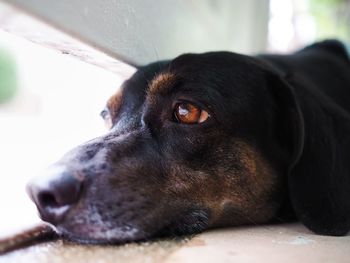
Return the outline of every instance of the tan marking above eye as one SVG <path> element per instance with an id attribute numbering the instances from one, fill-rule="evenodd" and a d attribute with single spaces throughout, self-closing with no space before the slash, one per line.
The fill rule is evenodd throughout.
<path id="1" fill-rule="evenodd" d="M 106 108 L 111 117 L 111 119 L 114 119 L 118 113 L 120 109 L 122 102 L 122 97 L 123 89 L 122 87 L 118 89 L 117 90 L 114 95 L 113 95 L 108 99 L 107 103 Z"/>
<path id="2" fill-rule="evenodd" d="M 201 109 L 193 104 L 183 102 L 185 103 L 180 103 L 175 106 L 175 112 L 174 110 L 175 117 L 179 123 L 190 124 L 195 124 L 202 123 L 207 120 L 210 116 L 207 111 Z"/>
<path id="3" fill-rule="evenodd" d="M 150 83 L 148 88 L 147 93 L 150 95 L 160 94 L 167 93 L 172 86 L 176 81 L 176 75 L 170 72 L 164 72 L 155 76 Z"/>

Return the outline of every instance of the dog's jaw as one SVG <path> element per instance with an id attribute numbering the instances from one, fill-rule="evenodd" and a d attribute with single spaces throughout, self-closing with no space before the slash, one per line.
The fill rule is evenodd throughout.
<path id="1" fill-rule="evenodd" d="M 103 217 L 95 206 L 89 206 L 89 208 L 78 211 L 73 209 L 66 217 L 62 223 L 56 225 L 57 232 L 65 239 L 79 243 L 94 244 L 109 244 L 122 243 L 141 240 L 150 237 L 150 233 L 144 232 L 141 227 L 134 222 L 117 223 L 112 220 L 105 220 L 106 217 L 112 218 L 116 216 L 108 212 L 103 212 Z"/>
<path id="2" fill-rule="evenodd" d="M 178 236 L 198 233 L 208 228 L 210 224 L 210 215 L 208 211 L 204 209 L 194 209 L 188 209 L 188 211 L 173 215 L 173 217 L 162 220 L 161 225 L 154 222 L 158 221 L 157 212 L 151 212 L 154 216 L 154 220 L 150 219 L 149 224 L 155 226 L 152 229 L 148 228 L 148 231 L 144 231 L 145 227 L 141 224 L 145 222 L 140 214 L 140 224 L 128 222 L 117 224 L 111 221 L 104 221 L 99 213 L 95 211 L 92 213 L 85 212 L 79 213 L 81 218 L 70 219 L 68 224 L 60 224 L 56 226 L 57 233 L 66 240 L 84 244 L 118 244 L 130 242 L 136 242 L 154 238 L 160 238 L 166 236 Z"/>
<path id="3" fill-rule="evenodd" d="M 101 228 L 95 226 L 91 226 L 83 225 L 82 230 L 77 233 L 73 230 L 68 230 L 61 227 L 57 227 L 58 234 L 63 238 L 70 241 L 85 244 L 116 244 L 137 241 L 142 240 L 148 238 L 148 236 L 138 229 L 130 226 L 118 227 L 106 230 L 104 230 L 105 226 Z"/>

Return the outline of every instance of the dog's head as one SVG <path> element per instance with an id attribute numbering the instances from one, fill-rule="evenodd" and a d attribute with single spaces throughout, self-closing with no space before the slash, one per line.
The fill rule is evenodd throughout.
<path id="1" fill-rule="evenodd" d="M 226 52 L 217 52 L 202 54 L 185 54 L 171 61 L 154 63 L 141 68 L 110 98 L 102 115 L 110 129 L 107 134 L 79 146 L 68 153 L 51 169 L 52 175 L 33 182 L 27 189 L 36 204 L 43 220 L 53 223 L 62 234 L 73 240 L 92 243 L 133 241 L 166 234 L 182 234 L 193 233 L 212 227 L 266 222 L 275 217 L 282 204 L 287 198 L 286 175 L 299 157 L 302 149 L 302 118 L 292 90 L 286 82 L 257 59 Z"/>

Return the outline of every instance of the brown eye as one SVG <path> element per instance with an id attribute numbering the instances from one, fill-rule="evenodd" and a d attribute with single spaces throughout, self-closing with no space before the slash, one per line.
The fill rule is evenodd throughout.
<path id="1" fill-rule="evenodd" d="M 209 118 L 209 115 L 207 111 L 203 110 L 196 106 L 190 103 L 180 103 L 176 105 L 174 115 L 175 113 L 176 120 L 180 123 L 188 124 L 192 124 L 201 123 L 205 121 Z"/>

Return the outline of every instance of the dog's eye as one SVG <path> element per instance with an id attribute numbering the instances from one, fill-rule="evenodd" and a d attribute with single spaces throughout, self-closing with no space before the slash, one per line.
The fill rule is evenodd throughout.
<path id="1" fill-rule="evenodd" d="M 207 111 L 203 110 L 196 106 L 190 103 L 180 103 L 175 106 L 174 116 L 175 115 L 176 120 L 180 123 L 188 124 L 192 124 L 201 123 L 207 120 L 210 116 Z"/>
<path id="2" fill-rule="evenodd" d="M 111 129 L 112 127 L 112 121 L 111 116 L 108 109 L 104 109 L 100 114 L 104 121 L 105 125 L 108 128 L 106 129 Z"/>

